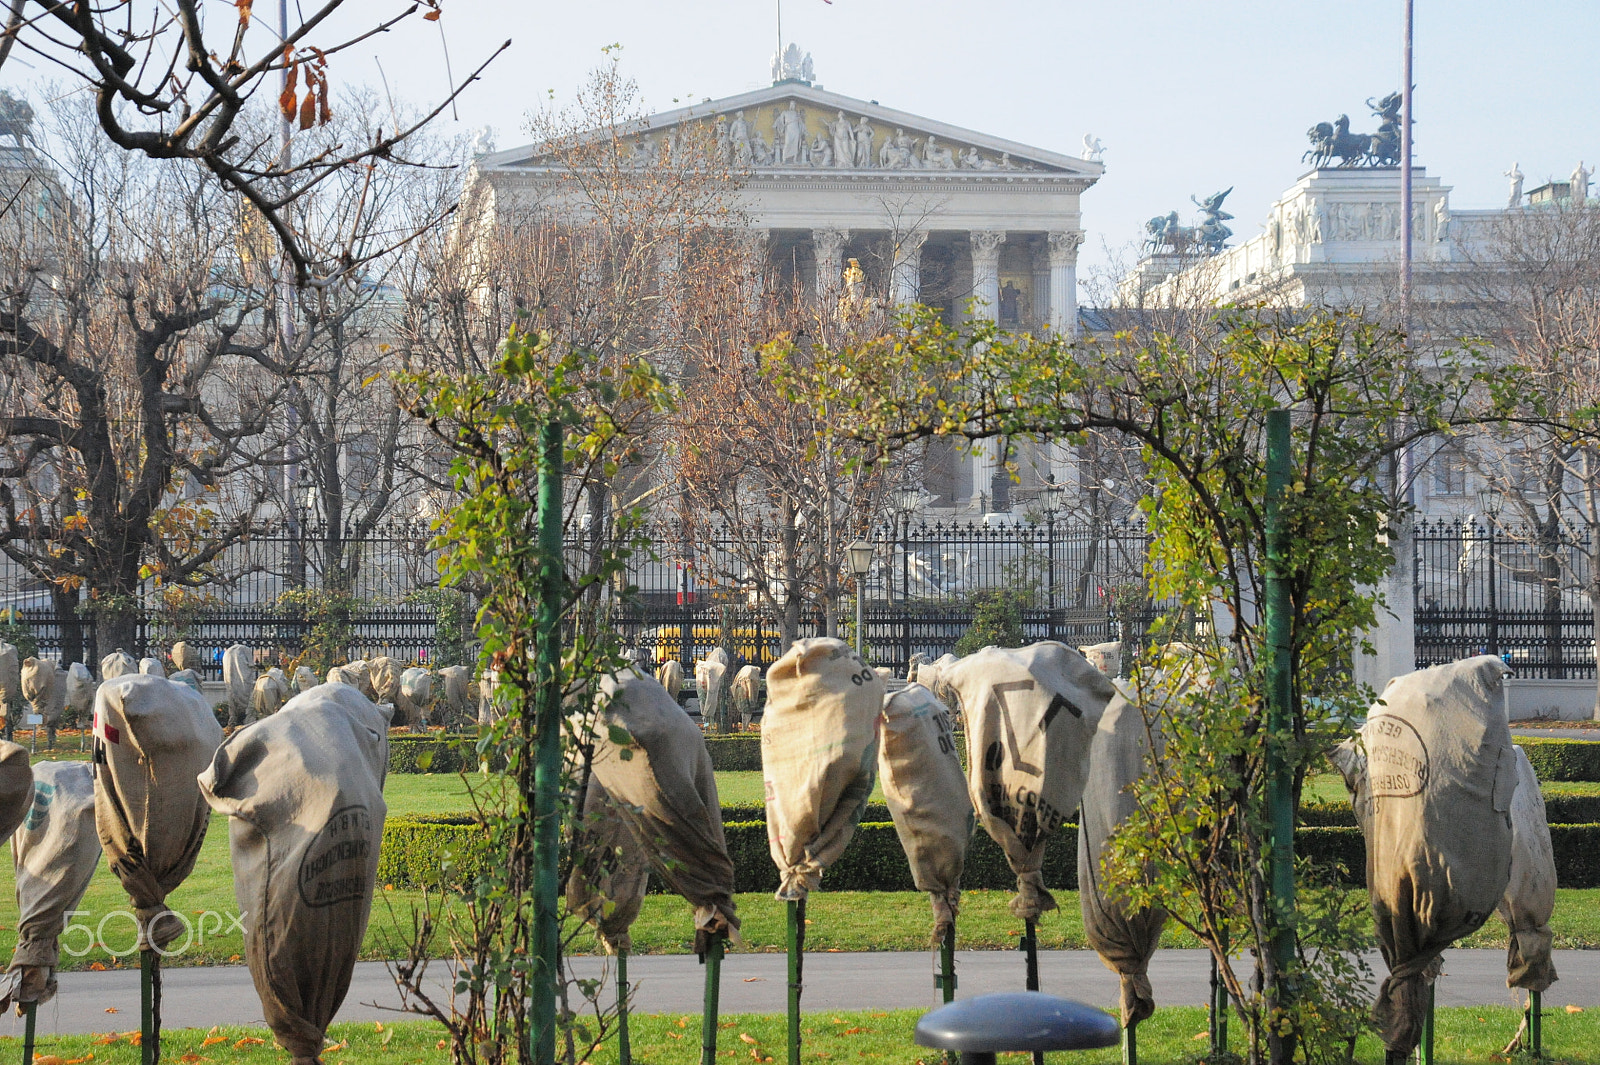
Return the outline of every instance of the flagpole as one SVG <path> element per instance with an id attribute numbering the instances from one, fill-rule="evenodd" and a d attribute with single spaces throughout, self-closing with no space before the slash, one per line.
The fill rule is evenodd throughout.
<path id="1" fill-rule="evenodd" d="M 1404 0 L 1403 80 L 1402 89 L 1401 156 L 1401 327 L 1409 331 L 1412 288 L 1413 219 L 1412 126 L 1413 40 L 1414 0 Z"/>

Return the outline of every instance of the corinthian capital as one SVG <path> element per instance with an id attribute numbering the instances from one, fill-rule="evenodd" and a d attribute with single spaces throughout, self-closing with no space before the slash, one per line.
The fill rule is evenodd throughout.
<path id="1" fill-rule="evenodd" d="M 811 234 L 817 258 L 825 260 L 836 260 L 840 258 L 850 237 L 850 231 L 842 229 L 814 229 Z"/>
<path id="2" fill-rule="evenodd" d="M 1049 262 L 1052 267 L 1075 265 L 1079 248 L 1085 238 L 1081 232 L 1073 231 L 1058 231 L 1049 233 L 1047 238 Z"/>

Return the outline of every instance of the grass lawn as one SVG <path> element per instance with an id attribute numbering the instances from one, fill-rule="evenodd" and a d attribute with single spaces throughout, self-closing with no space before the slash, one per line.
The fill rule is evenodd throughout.
<path id="1" fill-rule="evenodd" d="M 939 1065 L 940 1055 L 912 1044 L 912 1032 L 921 1010 L 820 1013 L 804 1015 L 802 1054 L 804 1061 L 878 1061 L 908 1065 Z M 431 1022 L 336 1024 L 329 1032 L 334 1044 L 323 1052 L 325 1065 L 429 1065 L 448 1061 L 441 1028 Z M 1435 1060 L 1453 1065 L 1504 1062 L 1498 1054 L 1518 1025 L 1520 1014 L 1509 1006 L 1441 1008 L 1436 1015 Z M 163 1061 L 277 1063 L 285 1060 L 267 1030 L 226 1027 L 209 1030 L 179 1029 L 162 1033 Z M 1139 1059 L 1149 1065 L 1189 1065 L 1205 1050 L 1206 1013 L 1199 1007 L 1162 1007 L 1139 1028 Z M 699 1015 L 634 1015 L 630 1027 L 633 1060 L 641 1065 L 699 1065 Z M 785 1058 L 786 1022 L 783 1015 L 727 1015 L 721 1022 L 717 1055 L 738 1063 L 750 1058 L 761 1065 Z M 1548 1011 L 1544 1021 L 1545 1060 L 1555 1065 L 1600 1065 L 1600 1011 L 1571 1014 Z M 98 1065 L 137 1065 L 140 1050 L 123 1035 L 56 1037 L 38 1044 L 36 1065 L 63 1065 L 68 1061 Z M 1120 1065 L 1120 1049 L 1116 1048 L 1049 1056 L 1057 1065 Z M 1359 1040 L 1354 1061 L 1374 1065 L 1384 1060 L 1380 1041 L 1369 1033 Z M 594 1065 L 615 1065 L 617 1056 L 614 1039 L 586 1059 Z M 19 1053 L 19 1038 L 0 1038 L 0 1056 Z M 1026 1065 L 1026 1055 L 1003 1055 L 1001 1061 Z M 1235 1019 L 1232 1047 L 1242 1049 Z"/>

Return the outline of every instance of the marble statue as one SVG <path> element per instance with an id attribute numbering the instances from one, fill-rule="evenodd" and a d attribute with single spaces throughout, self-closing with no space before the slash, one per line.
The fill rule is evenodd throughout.
<path id="1" fill-rule="evenodd" d="M 1584 164 L 1581 160 L 1570 176 L 1569 196 L 1571 205 L 1584 205 L 1587 200 L 1587 193 L 1592 171 L 1585 168 Z"/>
<path id="2" fill-rule="evenodd" d="M 12 95 L 4 90 L 0 90 L 0 137 L 8 136 L 14 139 L 19 148 L 26 147 L 25 141 L 33 139 L 31 129 L 34 119 L 34 111 L 26 100 Z"/>
<path id="3" fill-rule="evenodd" d="M 1451 220 L 1451 214 L 1449 209 L 1447 197 L 1442 197 L 1436 201 L 1434 208 L 1434 231 L 1433 238 L 1435 242 L 1444 242 L 1447 238 Z"/>
<path id="4" fill-rule="evenodd" d="M 995 168 L 993 161 L 983 157 L 975 147 L 968 147 L 960 157 L 960 165 L 964 168 L 976 170 L 991 170 Z"/>
<path id="5" fill-rule="evenodd" d="M 728 126 L 728 139 L 732 152 L 732 161 L 734 165 L 744 167 L 750 166 L 753 161 L 753 146 L 750 127 L 744 116 L 744 111 L 739 109 Z"/>
<path id="6" fill-rule="evenodd" d="M 797 44 L 791 43 L 780 53 L 774 55 L 771 65 L 772 81 L 797 80 L 809 83 L 814 78 L 814 69 L 811 54 L 802 53 Z"/>
<path id="7" fill-rule="evenodd" d="M 495 139 L 493 126 L 485 125 L 474 131 L 471 151 L 475 157 L 495 152 Z M 3 113 L 3 104 L 0 104 L 0 113 Z M 3 119 L 0 119 L 0 125 L 3 125 Z"/>
<path id="8" fill-rule="evenodd" d="M 854 151 L 853 164 L 856 169 L 869 169 L 873 166 L 872 157 L 872 147 L 874 139 L 874 132 L 866 116 L 861 116 L 854 130 Z"/>
<path id="9" fill-rule="evenodd" d="M 916 153 L 917 139 L 910 136 L 903 129 L 897 129 L 892 137 L 887 138 L 879 153 L 879 166 L 886 169 L 918 169 L 922 165 Z"/>
<path id="10" fill-rule="evenodd" d="M 1084 150 L 1082 156 L 1085 160 L 1098 163 L 1103 161 L 1103 156 L 1105 148 L 1100 138 L 1087 133 L 1083 137 Z"/>
<path id="11" fill-rule="evenodd" d="M 831 167 L 835 165 L 835 157 L 833 147 L 828 138 L 819 132 L 813 140 L 809 152 L 809 165 L 813 167 Z"/>
<path id="12" fill-rule="evenodd" d="M 936 146 L 936 136 L 930 135 L 927 139 L 923 151 L 923 163 L 929 169 L 955 169 L 955 164 L 952 148 Z"/>
<path id="13" fill-rule="evenodd" d="M 802 152 L 805 146 L 806 123 L 803 114 L 797 110 L 796 103 L 791 100 L 786 110 L 779 111 L 774 118 L 775 161 L 784 165 L 796 165 L 802 162 Z"/>
<path id="14" fill-rule="evenodd" d="M 1510 180 L 1508 208 L 1513 209 L 1520 207 L 1522 203 L 1523 193 L 1524 175 L 1516 161 L 1510 169 L 1502 174 Z"/>
<path id="15" fill-rule="evenodd" d="M 725 115 L 718 115 L 715 120 L 714 138 L 716 157 L 725 165 L 732 162 L 732 148 L 729 138 L 728 123 Z"/>
<path id="16" fill-rule="evenodd" d="M 1402 94 L 1395 91 L 1375 103 L 1370 97 L 1367 101 L 1367 106 L 1380 121 L 1379 130 L 1372 136 L 1367 156 L 1374 166 L 1396 166 L 1401 162 L 1401 118 Z"/>
<path id="17" fill-rule="evenodd" d="M 752 164 L 757 167 L 766 167 L 775 165 L 776 159 L 773 145 L 769 143 L 764 135 L 758 131 L 753 135 L 750 145 L 750 154 Z"/>
<path id="18" fill-rule="evenodd" d="M 1201 208 L 1203 215 L 1201 223 L 1196 230 L 1196 237 L 1211 255 L 1218 254 L 1232 235 L 1232 230 L 1223 224 L 1223 220 L 1228 220 L 1235 217 L 1221 210 L 1221 204 L 1232 191 L 1231 186 L 1229 189 L 1213 194 L 1202 201 L 1191 195 L 1191 201 Z"/>
<path id="19" fill-rule="evenodd" d="M 854 142 L 852 125 L 843 112 L 838 111 L 835 120 L 828 124 L 828 132 L 832 142 L 831 149 L 833 165 L 842 168 L 849 168 L 854 158 Z M 813 147 L 813 160 L 817 152 Z"/>
<path id="20" fill-rule="evenodd" d="M 1019 169 L 1017 165 L 1011 161 L 1010 157 L 1008 152 L 1003 152 L 997 167 L 1001 170 L 1015 170 Z"/>

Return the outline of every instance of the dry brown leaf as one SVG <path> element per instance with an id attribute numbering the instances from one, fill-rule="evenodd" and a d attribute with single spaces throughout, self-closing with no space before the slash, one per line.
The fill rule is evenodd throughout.
<path id="1" fill-rule="evenodd" d="M 217 1035 L 215 1036 L 209 1036 L 202 1041 L 202 1048 L 224 1043 L 228 1042 L 228 1037 Z"/>
<path id="2" fill-rule="evenodd" d="M 1567 1013 L 1572 1014 L 1583 1012 L 1583 1008 L 1569 1003 L 1565 1008 Z"/>
<path id="3" fill-rule="evenodd" d="M 113 1014 L 120 1013 L 120 1009 L 116 1007 L 108 1007 L 104 1009 L 104 1013 Z"/>
<path id="4" fill-rule="evenodd" d="M 91 971 L 101 972 L 106 971 L 106 966 L 100 962 L 93 962 L 89 967 L 90 972 Z"/>
<path id="5" fill-rule="evenodd" d="M 754 1046 L 758 1043 L 757 1039 L 747 1033 L 740 1033 L 739 1038 L 743 1041 Z"/>
<path id="6" fill-rule="evenodd" d="M 239 1050 L 245 1049 L 248 1047 L 265 1045 L 265 1040 L 258 1037 L 241 1037 L 234 1045 L 234 1049 Z"/>

